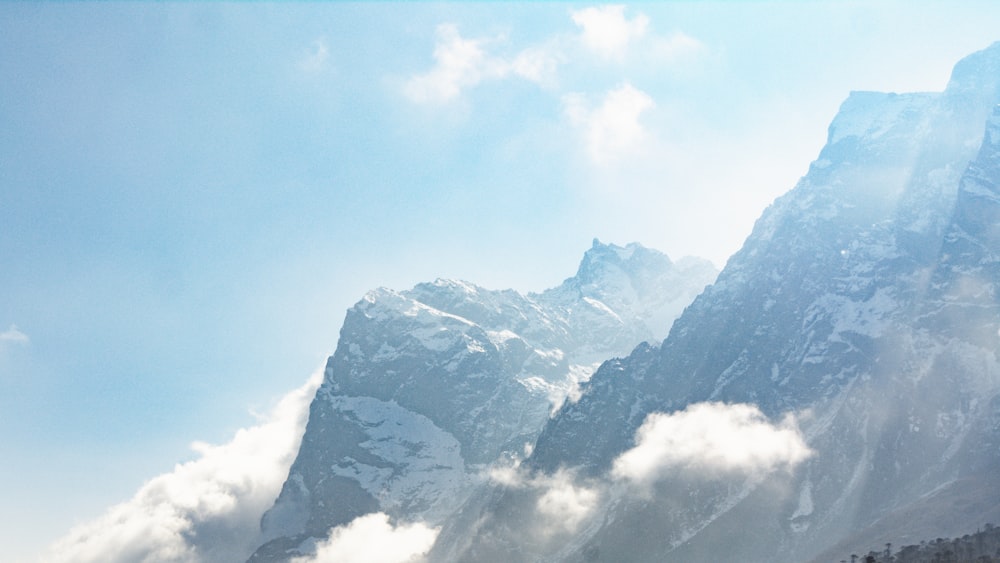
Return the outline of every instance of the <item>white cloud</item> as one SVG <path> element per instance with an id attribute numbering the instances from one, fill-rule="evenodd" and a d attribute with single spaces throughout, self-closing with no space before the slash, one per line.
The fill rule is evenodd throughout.
<path id="1" fill-rule="evenodd" d="M 630 44 L 638 41 L 646 35 L 649 19 L 644 14 L 640 14 L 631 19 L 627 19 L 624 12 L 625 7 L 621 5 L 604 5 L 606 6 L 591 7 L 571 13 L 572 20 L 581 30 L 581 39 L 585 46 L 603 58 L 620 60 L 624 58 Z"/>
<path id="2" fill-rule="evenodd" d="M 626 83 L 608 92 L 599 106 L 591 108 L 584 96 L 580 94 L 568 94 L 562 98 L 564 110 L 570 121 L 580 132 L 587 154 L 594 163 L 600 165 L 607 165 L 627 156 L 643 152 L 652 137 L 639 121 L 642 113 L 656 106 L 648 94 Z"/>
<path id="3" fill-rule="evenodd" d="M 172 472 L 155 477 L 143 486 L 132 499 L 111 508 L 101 517 L 76 527 L 50 548 L 45 561 L 99 562 L 154 561 L 158 562 L 238 560 L 247 557 L 256 545 L 260 518 L 276 497 L 298 448 L 308 413 L 308 406 L 322 378 L 320 370 L 302 386 L 283 397 L 266 419 L 256 426 L 239 430 L 229 443 L 216 446 L 198 442 L 191 446 L 202 456 L 193 461 L 177 465 Z"/>
<path id="4" fill-rule="evenodd" d="M 786 416 L 779 424 L 771 423 L 756 406 L 745 404 L 697 403 L 680 412 L 650 414 L 636 433 L 636 446 L 616 458 L 609 472 L 599 476 L 584 477 L 574 468 L 561 468 L 550 474 L 525 470 L 517 457 L 490 468 L 489 480 L 517 493 L 511 496 L 512 506 L 528 507 L 527 511 L 518 509 L 516 518 L 503 520 L 500 527 L 486 528 L 527 546 L 533 545 L 543 550 L 564 546 L 567 536 L 579 541 L 594 530 L 586 524 L 621 502 L 650 502 L 653 484 L 660 479 L 674 475 L 697 480 L 722 481 L 735 477 L 753 482 L 775 470 L 792 468 L 812 455 L 792 416 Z"/>
<path id="5" fill-rule="evenodd" d="M 654 59 L 671 62 L 703 52 L 706 46 L 700 41 L 693 37 L 682 32 L 676 32 L 667 37 L 656 37 L 652 38 L 650 52 Z"/>
<path id="6" fill-rule="evenodd" d="M 321 39 L 316 39 L 308 51 L 299 61 L 297 66 L 301 70 L 308 73 L 313 73 L 321 71 L 325 68 L 329 59 L 329 50 L 325 40 Z"/>
<path id="7" fill-rule="evenodd" d="M 582 522 L 593 513 L 598 504 L 600 496 L 597 489 L 577 484 L 571 473 L 565 470 L 560 470 L 540 481 L 539 486 L 544 492 L 538 499 L 536 505 L 537 512 L 549 522 L 549 526 L 559 531 L 570 533 L 575 532 Z"/>
<path id="8" fill-rule="evenodd" d="M 412 100 L 419 103 L 446 102 L 458 97 L 463 88 L 477 84 L 487 75 L 497 73 L 499 69 L 493 68 L 494 64 L 489 62 L 481 46 L 481 41 L 463 39 L 454 25 L 444 24 L 438 26 L 436 33 L 436 45 L 434 51 L 435 66 L 425 74 L 415 76 L 405 83 L 404 93 Z"/>
<path id="9" fill-rule="evenodd" d="M 9 328 L 0 334 L 0 343 L 9 343 L 21 345 L 26 345 L 30 343 L 29 337 L 24 333 L 18 329 L 16 325 L 11 324 Z"/>
<path id="10" fill-rule="evenodd" d="M 772 424 L 754 404 L 696 403 L 679 412 L 650 414 L 636 433 L 636 446 L 620 455 L 613 464 L 612 477 L 642 486 L 650 484 L 671 470 L 694 470 L 700 472 L 723 472 L 762 473 L 782 468 L 789 469 L 808 458 L 812 454 L 798 428 L 794 417 L 788 416 L 778 424 Z"/>
<path id="11" fill-rule="evenodd" d="M 508 63 L 511 71 L 515 75 L 541 85 L 548 85 L 553 82 L 556 70 L 559 64 L 565 61 L 565 56 L 552 44 L 547 44 L 529 47 L 521 51 Z"/>
<path id="12" fill-rule="evenodd" d="M 331 531 L 328 539 L 318 544 L 315 556 L 294 558 L 291 563 L 416 563 L 431 549 L 439 531 L 422 523 L 415 523 L 395 526 L 390 523 L 388 515 L 381 513 L 372 513 L 357 518 L 348 524 L 336 528 Z"/>
<path id="13" fill-rule="evenodd" d="M 521 78 L 550 89 L 556 90 L 556 72 L 561 64 L 581 59 L 581 54 L 592 52 L 602 59 L 621 63 L 633 58 L 630 51 L 637 53 L 642 64 L 671 63 L 705 49 L 700 41 L 680 31 L 666 37 L 649 33 L 649 17 L 640 13 L 631 18 L 626 17 L 624 5 L 605 5 L 570 12 L 571 19 L 579 29 L 578 33 L 556 33 L 544 41 L 512 53 L 497 53 L 506 42 L 504 37 L 464 38 L 454 24 L 444 23 L 437 26 L 433 53 L 434 65 L 428 71 L 410 76 L 401 87 L 404 95 L 417 104 L 444 104 L 456 100 L 467 90 L 486 82 L 514 78 Z"/>
<path id="14" fill-rule="evenodd" d="M 497 40 L 463 38 L 454 24 L 440 24 L 436 30 L 436 43 L 433 55 L 435 62 L 434 68 L 425 73 L 416 75 L 407 80 L 403 88 L 404 94 L 412 101 L 418 103 L 446 103 L 457 99 L 465 89 L 473 87 L 487 80 L 497 80 L 514 76 L 542 84 L 548 82 L 560 60 L 560 56 L 551 49 L 539 46 L 526 49 L 509 58 L 492 55 L 486 52 L 486 45 Z"/>
<path id="15" fill-rule="evenodd" d="M 551 535 L 555 533 L 573 533 L 597 509 L 601 496 L 601 484 L 596 482 L 586 484 L 579 482 L 574 473 L 566 469 L 560 469 L 551 475 L 541 474 L 527 475 L 515 461 L 514 465 L 500 466 L 491 469 L 489 476 L 493 482 L 512 489 L 528 489 L 536 492 L 535 513 L 539 520 L 532 522 L 530 527 L 543 535 Z"/>

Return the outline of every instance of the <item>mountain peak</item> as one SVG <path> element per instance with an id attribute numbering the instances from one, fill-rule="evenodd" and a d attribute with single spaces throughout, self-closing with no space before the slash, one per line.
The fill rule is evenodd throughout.
<path id="1" fill-rule="evenodd" d="M 921 110 L 939 96 L 934 93 L 914 93 L 902 94 L 865 91 L 852 91 L 842 104 L 828 131 L 828 145 L 832 145 L 848 137 L 866 138 L 872 140 L 880 138 L 888 133 L 908 116 L 918 115 Z"/>
<path id="2" fill-rule="evenodd" d="M 678 269 L 663 254 L 634 243 L 621 247 L 595 241 L 581 267 L 595 282 L 582 284 L 575 277 L 544 293 L 523 295 L 513 290 L 489 290 L 465 281 L 442 278 L 401 291 L 380 288 L 371 291 L 346 314 L 336 351 L 327 363 L 326 377 L 313 402 L 303 442 L 280 495 L 261 522 L 263 543 L 250 561 L 284 561 L 333 528 L 372 511 L 439 525 L 458 510 L 471 494 L 488 486 L 479 475 L 484 466 L 520 454 L 526 444 L 533 444 L 554 410 L 577 393 L 600 361 L 625 354 L 645 340 L 660 338 L 675 318 L 715 274 L 714 270 Z"/>
<path id="3" fill-rule="evenodd" d="M 628 272 L 649 269 L 657 272 L 671 268 L 672 263 L 667 255 L 655 250 L 647 248 L 636 242 L 629 243 L 623 247 L 610 243 L 606 244 L 595 238 L 592 246 L 584 255 L 577 272 L 576 276 L 581 283 L 596 283 L 610 271 L 617 270 Z"/>
<path id="4" fill-rule="evenodd" d="M 615 254 L 626 261 L 636 249 L 641 249 L 648 250 L 637 242 L 631 242 L 622 247 L 612 243 L 602 243 L 596 236 L 593 240 L 592 247 L 585 254 L 595 253 L 602 254 Z"/>
<path id="5" fill-rule="evenodd" d="M 954 66 L 950 80 L 945 92 L 952 95 L 971 95 L 983 99 L 996 99 L 1000 89 L 1000 40 L 982 50 L 971 54 L 962 59 Z"/>

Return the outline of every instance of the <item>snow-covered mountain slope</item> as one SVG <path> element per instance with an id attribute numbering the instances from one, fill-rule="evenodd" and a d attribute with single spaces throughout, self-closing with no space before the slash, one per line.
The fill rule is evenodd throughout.
<path id="1" fill-rule="evenodd" d="M 959 62 L 943 94 L 852 93 L 830 126 L 828 142 L 799 184 L 765 211 L 742 249 L 730 259 L 716 281 L 687 308 L 661 346 L 640 346 L 629 357 L 607 361 L 584 387 L 581 400 L 567 404 L 548 422 L 522 469 L 533 479 L 572 472 L 576 489 L 600 493 L 574 532 L 531 541 L 522 524 L 541 507 L 549 490 L 502 487 L 479 497 L 442 531 L 434 554 L 440 560 L 513 561 L 804 561 L 878 523 L 896 521 L 895 533 L 907 533 L 898 515 L 947 494 L 950 486 L 974 480 L 993 494 L 1000 489 L 1000 216 L 1000 42 Z M 630 493 L 615 481 L 617 459 L 637 443 L 637 431 L 652 412 L 676 412 L 700 402 L 753 403 L 774 421 L 793 412 L 813 455 L 792 471 L 723 474 L 666 472 L 646 490 Z M 988 514 L 968 504 L 956 515 L 952 502 L 936 502 L 943 535 L 967 533 L 949 528 Z"/>
<path id="2" fill-rule="evenodd" d="M 251 561 L 279 561 L 309 550 L 334 527 L 371 512 L 384 512 L 394 518 L 437 525 L 445 521 L 485 480 L 486 469 L 499 459 L 522 455 L 533 443 L 552 412 L 568 399 L 576 400 L 579 384 L 587 380 L 601 360 L 626 354 L 641 341 L 662 338 L 673 320 L 717 274 L 710 262 L 687 258 L 673 264 L 665 255 L 634 243 L 623 247 L 593 241 L 576 274 L 557 287 L 538 294 L 488 290 L 466 282 L 441 279 L 400 292 L 380 288 L 369 293 L 347 313 L 335 354 L 328 361 L 324 380 L 312 404 L 303 442 L 280 496 L 262 520 L 263 543 Z"/>

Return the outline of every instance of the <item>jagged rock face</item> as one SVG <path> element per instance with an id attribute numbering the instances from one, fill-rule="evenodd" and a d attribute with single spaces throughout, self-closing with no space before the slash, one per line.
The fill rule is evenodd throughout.
<path id="1" fill-rule="evenodd" d="M 939 94 L 852 93 L 830 127 L 827 145 L 797 187 L 766 210 L 746 242 L 711 286 L 678 318 L 661 347 L 641 346 L 629 357 L 605 363 L 584 387 L 581 401 L 566 404 L 544 429 L 526 466 L 542 475 L 573 467 L 584 478 L 606 477 L 616 457 L 633 445 L 635 432 L 650 412 L 678 410 L 698 401 L 752 402 L 772 417 L 795 411 L 815 456 L 796 470 L 755 481 L 689 483 L 678 478 L 661 481 L 652 497 L 618 498 L 604 506 L 590 525 L 558 546 L 530 553 L 511 534 L 524 493 L 501 490 L 443 533 L 438 544 L 475 537 L 463 551 L 437 546 L 446 559 L 504 560 L 695 561 L 803 561 L 965 478 L 975 480 L 1000 491 L 1000 302 L 1000 42 L 958 63 L 946 92 Z M 978 513 L 940 513 L 941 526 L 977 525 Z M 967 533 L 943 528 L 938 534 Z"/>
<path id="2" fill-rule="evenodd" d="M 623 248 L 594 241 L 575 277 L 539 295 L 487 290 L 464 281 L 438 280 L 402 292 L 380 289 L 371 292 L 347 313 L 335 354 L 328 361 L 325 379 L 314 400 L 302 445 L 278 500 L 261 522 L 265 543 L 250 560 L 255 561 L 285 560 L 309 548 L 311 538 L 324 538 L 332 527 L 379 510 L 399 519 L 443 523 L 483 481 L 481 474 L 487 465 L 504 456 L 520 455 L 535 439 L 552 412 L 589 377 L 600 360 L 626 354 L 640 342 L 661 337 L 681 311 L 718 273 L 708 261 L 686 258 L 674 264 L 665 255 L 633 243 Z"/>

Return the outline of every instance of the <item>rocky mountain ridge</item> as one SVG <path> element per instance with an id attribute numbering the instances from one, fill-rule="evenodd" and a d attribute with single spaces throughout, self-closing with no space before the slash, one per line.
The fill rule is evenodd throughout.
<path id="1" fill-rule="evenodd" d="M 262 520 L 263 544 L 250 561 L 284 560 L 308 552 L 332 528 L 374 511 L 436 525 L 445 521 L 476 490 L 488 484 L 485 473 L 496 460 L 520 455 L 531 446 L 550 414 L 565 401 L 577 399 L 579 384 L 586 381 L 601 360 L 628 353 L 637 343 L 663 336 L 672 321 L 717 273 L 710 262 L 686 258 L 675 264 L 662 254 L 634 243 L 621 248 L 595 240 L 575 275 L 557 287 L 537 294 L 488 290 L 467 282 L 441 279 L 400 292 L 382 288 L 370 292 L 347 313 L 335 354 L 328 361 L 325 378 L 311 406 L 309 422 L 298 454 L 280 496 Z"/>

